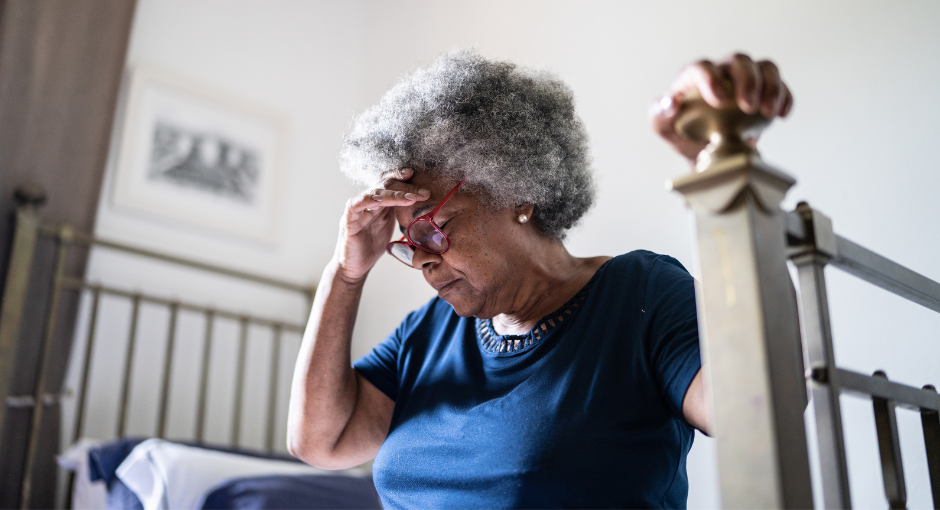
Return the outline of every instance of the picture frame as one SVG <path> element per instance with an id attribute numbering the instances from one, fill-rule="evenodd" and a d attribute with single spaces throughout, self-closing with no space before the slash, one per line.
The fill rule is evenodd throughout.
<path id="1" fill-rule="evenodd" d="M 268 108 L 201 84 L 180 75 L 145 64 L 137 64 L 129 70 L 127 91 L 111 200 L 116 207 L 200 229 L 267 243 L 275 242 L 283 169 L 283 155 L 287 122 L 283 116 Z"/>

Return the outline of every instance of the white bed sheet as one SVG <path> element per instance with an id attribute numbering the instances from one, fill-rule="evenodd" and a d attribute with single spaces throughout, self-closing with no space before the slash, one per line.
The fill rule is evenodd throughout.
<path id="1" fill-rule="evenodd" d="M 201 508 L 206 498 L 213 490 L 229 480 L 242 477 L 287 474 L 310 475 L 343 475 L 363 476 L 362 471 L 330 471 L 295 462 L 258 458 L 182 445 L 158 439 L 149 439 L 136 446 L 116 471 L 118 478 L 137 495 L 146 510 L 193 509 Z"/>

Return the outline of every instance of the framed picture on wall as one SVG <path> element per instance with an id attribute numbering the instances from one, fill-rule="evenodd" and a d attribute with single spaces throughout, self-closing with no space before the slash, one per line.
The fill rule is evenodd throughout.
<path id="1" fill-rule="evenodd" d="M 274 242 L 277 217 L 286 129 L 286 122 L 282 116 L 266 108 L 191 81 L 181 76 L 146 65 L 137 65 L 130 71 L 114 179 L 112 199 L 116 206 L 196 227 L 261 241 Z"/>

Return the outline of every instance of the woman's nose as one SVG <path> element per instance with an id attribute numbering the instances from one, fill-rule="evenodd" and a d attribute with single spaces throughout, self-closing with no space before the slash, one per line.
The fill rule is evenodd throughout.
<path id="1" fill-rule="evenodd" d="M 420 249 L 415 249 L 412 260 L 412 265 L 415 269 L 422 270 L 426 267 L 439 263 L 441 260 L 441 255 L 428 253 Z"/>

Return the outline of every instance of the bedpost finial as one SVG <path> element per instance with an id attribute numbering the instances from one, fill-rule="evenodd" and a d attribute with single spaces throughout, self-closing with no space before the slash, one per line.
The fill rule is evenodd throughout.
<path id="1" fill-rule="evenodd" d="M 46 202 L 47 196 L 43 188 L 37 184 L 31 183 L 27 183 L 16 186 L 14 193 L 14 199 L 18 207 L 30 207 L 37 208 L 41 206 Z"/>
<path id="2" fill-rule="evenodd" d="M 697 90 L 690 90 L 686 95 L 680 106 L 680 111 L 674 123 L 676 132 L 686 139 L 709 143 L 698 155 L 695 172 L 703 172 L 732 157 L 759 158 L 759 152 L 746 140 L 756 138 L 771 121 L 759 114 L 747 114 L 734 104 L 720 108 L 716 108 L 708 104 Z"/>

